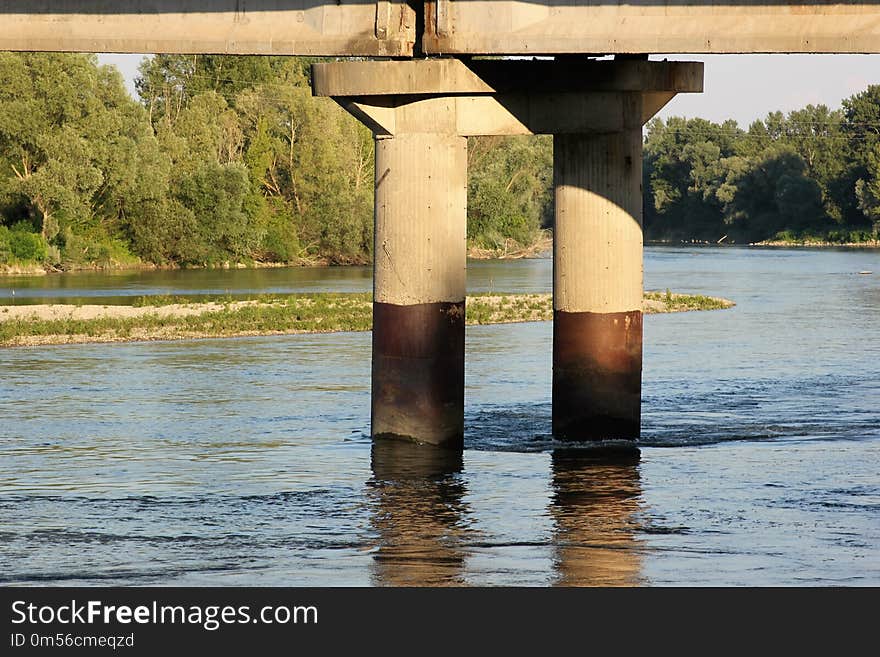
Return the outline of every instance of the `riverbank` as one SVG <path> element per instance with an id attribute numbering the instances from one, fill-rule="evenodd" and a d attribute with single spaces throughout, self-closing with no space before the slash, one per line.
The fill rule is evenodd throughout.
<path id="1" fill-rule="evenodd" d="M 170 340 L 370 330 L 372 318 L 370 294 L 326 294 L 268 295 L 243 300 L 217 299 L 194 303 L 168 297 L 144 298 L 135 306 L 81 305 L 54 304 L 0 307 L 0 347 L 62 344 Z M 552 297 L 548 294 L 484 294 L 467 297 L 467 324 L 490 324 L 552 320 Z M 662 313 L 730 308 L 734 302 L 720 298 L 664 292 L 646 292 L 643 310 L 647 313 Z"/>
<path id="2" fill-rule="evenodd" d="M 817 248 L 833 248 L 837 247 L 858 248 L 865 248 L 869 249 L 880 248 L 880 240 L 871 240 L 856 242 L 840 242 L 805 240 L 768 240 L 746 243 L 739 243 L 728 241 L 682 240 L 645 240 L 645 246 L 683 247 L 690 246 L 747 247 L 775 247 L 798 248 L 802 247 Z"/>
<path id="3" fill-rule="evenodd" d="M 859 242 L 840 242 L 818 241 L 797 241 L 775 240 L 766 240 L 761 242 L 751 243 L 748 246 L 769 247 L 793 247 L 798 248 L 802 247 L 817 248 L 843 247 L 852 248 L 880 248 L 880 240 L 870 240 Z"/>
<path id="4" fill-rule="evenodd" d="M 470 246 L 467 251 L 467 258 L 477 260 L 500 259 L 500 260 L 530 258 L 540 257 L 553 249 L 553 238 L 552 231 L 548 229 L 540 230 L 539 236 L 530 244 L 524 245 L 511 239 L 506 240 L 496 248 L 483 248 L 475 246 Z"/>
<path id="5" fill-rule="evenodd" d="M 169 271 L 191 269 L 213 269 L 218 270 L 241 269 L 269 269 L 293 267 L 361 265 L 369 264 L 368 260 L 364 259 L 345 263 L 334 263 L 327 259 L 315 259 L 289 263 L 281 262 L 263 262 L 235 263 L 227 262 L 208 265 L 191 265 L 183 266 L 175 264 L 159 264 L 144 262 L 111 263 L 75 265 L 64 268 L 46 264 L 0 264 L 0 277 L 7 276 L 38 276 L 69 273 L 106 272 Z"/>
<path id="6" fill-rule="evenodd" d="M 254 261 L 239 263 L 225 262 L 207 265 L 197 265 L 157 264 L 145 262 L 105 263 L 100 264 L 94 263 L 60 268 L 55 266 L 32 263 L 0 264 L 0 277 L 27 276 L 38 276 L 79 272 L 109 272 L 179 270 L 277 269 L 282 268 L 363 266 L 370 265 L 370 260 L 363 257 L 350 258 L 344 261 L 318 256 L 307 258 L 302 258 L 295 262 L 262 262 Z M 473 260 L 509 260 L 542 257 L 552 251 L 553 245 L 552 231 L 543 229 L 533 243 L 525 245 L 509 239 L 495 248 L 485 248 L 472 245 L 467 248 L 467 258 Z M 880 240 L 857 242 L 801 241 L 769 240 L 751 243 L 714 242 L 697 240 L 646 240 L 645 246 L 720 246 L 743 247 L 830 248 L 839 247 L 875 249 L 880 247 Z"/>
<path id="7" fill-rule="evenodd" d="M 215 269 L 219 270 L 240 269 L 264 269 L 310 267 L 357 266 L 368 266 L 372 262 L 366 257 L 349 258 L 343 261 L 324 257 L 302 258 L 295 262 L 263 262 L 255 261 L 243 263 L 226 262 L 208 265 L 196 265 L 158 264 L 146 262 L 106 263 L 93 263 L 64 267 L 32 263 L 0 264 L 0 277 L 9 276 L 40 276 L 65 273 L 82 272 L 125 272 L 192 269 Z M 545 233 L 533 243 L 526 246 L 512 240 L 507 240 L 497 248 L 489 249 L 473 246 L 467 249 L 467 258 L 475 260 L 500 259 L 516 259 L 542 256 L 552 249 L 552 237 Z"/>

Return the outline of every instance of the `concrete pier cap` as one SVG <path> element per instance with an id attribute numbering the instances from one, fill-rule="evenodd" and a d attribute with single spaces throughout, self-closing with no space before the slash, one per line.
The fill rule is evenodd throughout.
<path id="1" fill-rule="evenodd" d="M 378 138 L 409 132 L 440 132 L 462 136 L 608 133 L 642 126 L 678 93 L 697 93 L 703 91 L 703 63 L 632 59 L 598 60 L 587 59 L 529 60 L 516 59 L 468 60 L 449 58 L 399 61 L 353 61 L 312 64 L 313 94 L 331 97 L 371 129 Z M 424 114 L 431 114 L 430 126 L 420 122 Z M 445 112 L 435 112 L 441 98 Z"/>
<path id="2" fill-rule="evenodd" d="M 554 134 L 554 178 L 556 214 L 554 248 L 553 431 L 564 440 L 632 440 L 639 436 L 642 341 L 641 127 L 678 93 L 702 92 L 703 63 L 658 61 L 630 57 L 607 60 L 567 57 L 550 60 L 464 60 L 454 58 L 396 61 L 353 61 L 313 64 L 313 94 L 330 97 L 370 128 L 376 139 L 375 239 L 371 434 L 375 438 L 393 438 L 457 449 L 463 445 L 467 160 L 467 136 Z"/>

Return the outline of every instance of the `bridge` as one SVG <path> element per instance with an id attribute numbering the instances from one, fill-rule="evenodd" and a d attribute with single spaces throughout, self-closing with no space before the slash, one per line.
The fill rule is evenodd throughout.
<path id="1" fill-rule="evenodd" d="M 554 142 L 555 227 L 554 232 L 553 426 L 556 437 L 575 440 L 632 439 L 639 437 L 642 358 L 642 126 L 678 93 L 702 92 L 703 68 L 701 63 L 649 60 L 651 53 L 880 53 L 880 1 L 684 0 L 408 0 L 0 0 L 0 50 L 301 55 L 365 58 L 313 65 L 313 92 L 334 99 L 373 131 L 376 141 L 372 434 L 374 438 L 393 437 L 460 449 L 463 441 L 467 162 L 467 137 L 481 135 L 552 134 Z"/>
<path id="2" fill-rule="evenodd" d="M 202 53 L 406 57 L 422 55 L 509 55 L 632 53 L 880 53 L 880 8 L 875 1 L 813 0 L 519 0 L 0 0 L 0 50 L 162 53 Z"/>

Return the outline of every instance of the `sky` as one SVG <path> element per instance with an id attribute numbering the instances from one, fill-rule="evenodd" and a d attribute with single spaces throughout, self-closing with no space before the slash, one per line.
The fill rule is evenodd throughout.
<path id="1" fill-rule="evenodd" d="M 734 118 L 744 129 L 754 120 L 764 118 L 771 111 L 789 112 L 811 104 L 824 104 L 834 109 L 839 107 L 841 100 L 862 91 L 870 84 L 880 84 L 880 55 L 651 55 L 652 60 L 704 61 L 705 65 L 703 94 L 679 94 L 658 115 L 664 118 L 672 116 L 701 117 L 716 122 Z M 131 93 L 135 95 L 133 82 L 142 55 L 99 55 L 100 62 L 119 66 Z"/>

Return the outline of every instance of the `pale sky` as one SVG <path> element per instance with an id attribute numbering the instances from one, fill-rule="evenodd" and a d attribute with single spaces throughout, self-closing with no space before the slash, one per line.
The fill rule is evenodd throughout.
<path id="1" fill-rule="evenodd" d="M 862 91 L 870 84 L 880 84 L 880 55 L 652 55 L 651 60 L 705 61 L 704 93 L 700 94 L 680 94 L 660 113 L 661 117 L 676 116 L 701 117 L 717 122 L 732 118 L 745 128 L 755 119 L 764 118 L 769 112 L 779 110 L 787 113 L 810 104 L 825 104 L 833 109 L 839 107 L 841 100 Z M 117 65 L 125 76 L 130 92 L 135 95 L 133 81 L 142 55 L 99 55 L 100 62 Z"/>

